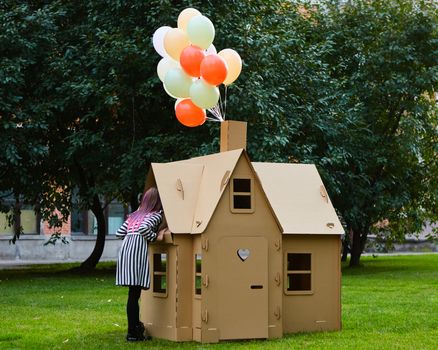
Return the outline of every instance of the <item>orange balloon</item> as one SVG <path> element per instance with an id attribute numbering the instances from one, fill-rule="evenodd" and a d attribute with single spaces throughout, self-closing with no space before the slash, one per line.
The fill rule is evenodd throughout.
<path id="1" fill-rule="evenodd" d="M 220 84 L 225 80 L 227 76 L 228 70 L 227 64 L 223 58 L 216 54 L 212 54 L 207 56 L 202 60 L 200 70 L 202 78 L 208 83 L 212 85 L 216 86 Z"/>
<path id="2" fill-rule="evenodd" d="M 178 103 L 175 110 L 178 121 L 182 124 L 188 127 L 194 127 L 202 125 L 206 119 L 206 111 L 198 107 L 193 103 L 191 99 L 184 99 Z"/>
<path id="3" fill-rule="evenodd" d="M 201 61 L 202 62 L 206 54 L 202 49 L 196 46 L 192 45 L 185 48 L 182 52 L 180 56 L 180 62 L 181 66 L 185 72 L 189 75 L 193 77 L 200 77 L 201 73 L 200 72 Z"/>

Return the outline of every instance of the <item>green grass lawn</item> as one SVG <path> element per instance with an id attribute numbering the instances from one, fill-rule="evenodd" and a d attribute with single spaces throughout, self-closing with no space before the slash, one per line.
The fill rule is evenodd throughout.
<path id="1" fill-rule="evenodd" d="M 276 340 L 262 341 L 228 342 L 206 345 L 195 343 L 177 343 L 155 339 L 149 342 L 129 344 L 124 339 L 126 328 L 125 311 L 126 289 L 114 286 L 114 265 L 106 263 L 91 275 L 78 275 L 67 271 L 72 265 L 62 265 L 40 266 L 15 270 L 0 270 L 0 349 L 124 349 L 128 348 L 169 349 L 347 349 L 438 349 L 438 255 L 413 256 L 363 257 L 363 267 L 352 269 L 343 267 L 342 294 L 342 311 L 343 329 L 339 332 L 292 334 Z"/>

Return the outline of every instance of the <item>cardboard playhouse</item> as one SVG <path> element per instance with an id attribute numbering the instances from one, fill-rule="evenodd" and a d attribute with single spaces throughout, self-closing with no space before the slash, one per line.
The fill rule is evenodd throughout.
<path id="1" fill-rule="evenodd" d="M 221 153 L 168 163 L 152 163 L 145 187 L 156 186 L 160 194 L 167 223 L 172 235 L 166 235 L 163 242 L 151 244 L 149 250 L 151 266 L 151 288 L 141 295 L 141 319 L 152 336 L 177 341 L 217 342 L 221 340 L 283 337 L 284 333 L 333 330 L 341 329 L 341 280 L 340 257 L 342 227 L 315 166 L 310 164 L 252 163 L 246 152 L 246 122 L 226 121 L 221 124 Z"/>

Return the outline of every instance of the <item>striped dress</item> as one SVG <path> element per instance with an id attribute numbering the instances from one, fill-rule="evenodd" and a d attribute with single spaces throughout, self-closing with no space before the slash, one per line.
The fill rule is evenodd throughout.
<path id="1" fill-rule="evenodd" d="M 140 286 L 145 289 L 149 289 L 150 285 L 149 260 L 148 257 L 148 242 L 156 241 L 158 228 L 162 220 L 162 211 L 149 214 L 145 217 L 142 222 L 128 224 L 127 219 L 118 230 L 116 236 L 124 239 L 119 252 L 116 271 L 116 285 L 127 286 Z"/>

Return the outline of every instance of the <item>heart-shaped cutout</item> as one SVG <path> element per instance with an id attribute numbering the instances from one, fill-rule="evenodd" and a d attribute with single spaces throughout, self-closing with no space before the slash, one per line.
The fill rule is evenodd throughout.
<path id="1" fill-rule="evenodd" d="M 244 261 L 248 258 L 250 254 L 250 250 L 245 248 L 245 249 L 240 248 L 240 249 L 237 250 L 237 254 L 239 258 L 243 261 Z"/>

